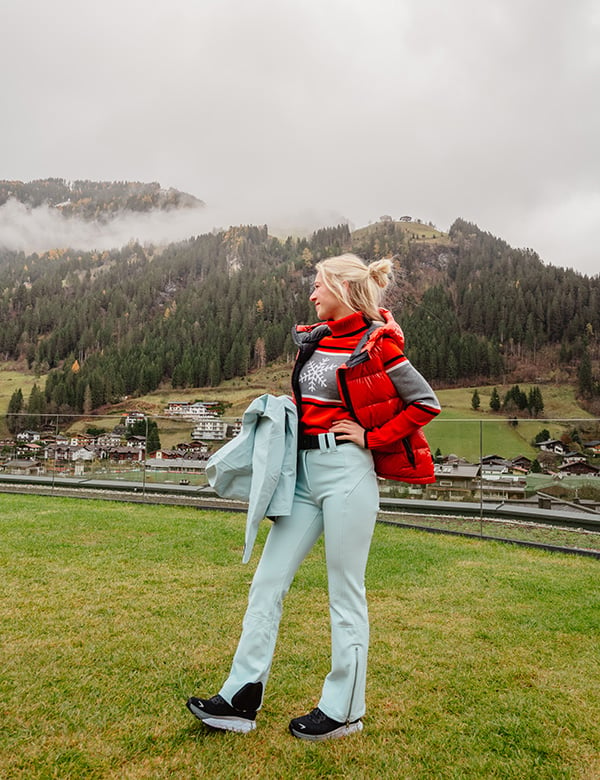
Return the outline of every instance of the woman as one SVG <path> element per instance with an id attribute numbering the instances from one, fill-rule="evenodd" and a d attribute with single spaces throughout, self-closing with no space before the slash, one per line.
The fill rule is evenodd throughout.
<path id="1" fill-rule="evenodd" d="M 332 663 L 316 709 L 290 722 L 290 732 L 298 738 L 315 741 L 345 736 L 362 730 L 364 710 L 369 627 L 364 581 L 367 558 L 378 509 L 377 476 L 417 483 L 434 482 L 432 459 L 421 428 L 441 410 L 432 388 L 403 355 L 403 333 L 388 311 L 379 308 L 380 295 L 390 281 L 391 261 L 382 259 L 367 266 L 358 256 L 348 254 L 318 262 L 315 284 L 311 296 L 320 324 L 295 328 L 298 355 L 291 380 L 299 418 L 299 446 L 294 504 L 290 515 L 277 520 L 271 528 L 252 583 L 241 637 L 229 675 L 218 694 L 209 699 L 190 698 L 186 704 L 192 713 L 212 728 L 242 732 L 253 730 L 271 665 L 284 599 L 298 568 L 316 541 L 324 533 L 330 606 Z"/>

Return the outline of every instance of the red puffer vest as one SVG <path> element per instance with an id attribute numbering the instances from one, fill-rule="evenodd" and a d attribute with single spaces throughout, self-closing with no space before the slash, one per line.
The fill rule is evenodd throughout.
<path id="1" fill-rule="evenodd" d="M 381 355 L 381 338 L 392 337 L 403 350 L 404 338 L 401 328 L 385 310 L 380 310 L 387 320 L 383 326 L 374 322 L 347 362 L 338 369 L 337 378 L 340 395 L 346 406 L 361 426 L 368 430 L 379 427 L 401 412 L 406 407 L 386 372 Z M 425 484 L 435 482 L 433 461 L 428 443 L 420 427 L 410 435 L 381 449 L 372 449 L 376 474 L 382 478 L 410 483 Z M 315 350 L 326 326 L 320 325 L 312 327 L 308 326 L 295 331 L 294 336 L 300 350 L 292 378 L 292 383 L 296 392 L 295 380 L 301 367 Z"/>

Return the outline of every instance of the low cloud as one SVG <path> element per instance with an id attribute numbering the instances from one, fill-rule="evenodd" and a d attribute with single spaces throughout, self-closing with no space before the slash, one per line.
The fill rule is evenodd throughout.
<path id="1" fill-rule="evenodd" d="M 22 251 L 27 254 L 46 251 L 53 248 L 70 248 L 82 250 L 98 250 L 118 248 L 133 240 L 148 243 L 162 244 L 184 239 L 211 229 L 204 209 L 199 208 L 170 211 L 154 210 L 147 213 L 121 212 L 108 222 L 89 221 L 76 217 L 65 217 L 55 209 L 46 204 L 32 209 L 12 198 L 0 208 L 0 246 L 11 250 Z"/>
<path id="2" fill-rule="evenodd" d="M 0 247 L 14 251 L 22 251 L 26 254 L 39 253 L 56 248 L 70 248 L 85 251 L 119 248 L 134 240 L 144 244 L 149 243 L 163 245 L 228 227 L 233 224 L 268 224 L 270 231 L 277 235 L 305 235 L 319 228 L 347 222 L 344 217 L 334 211 L 306 211 L 293 214 L 272 214 L 270 220 L 262 219 L 246 210 L 227 211 L 205 207 L 165 211 L 155 210 L 145 213 L 126 211 L 120 213 L 108 222 L 89 221 L 76 217 L 65 217 L 57 210 L 47 205 L 31 208 L 11 198 L 0 209 Z"/>

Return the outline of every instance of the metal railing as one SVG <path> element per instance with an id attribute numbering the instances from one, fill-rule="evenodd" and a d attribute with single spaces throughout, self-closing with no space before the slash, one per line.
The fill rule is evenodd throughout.
<path id="1" fill-rule="evenodd" d="M 435 462 L 436 481 L 429 485 L 412 485 L 382 480 L 380 487 L 382 513 L 393 512 L 395 519 L 420 527 L 504 538 L 535 535 L 538 525 L 560 542 L 567 533 L 584 546 L 600 547 L 600 464 L 600 419 L 595 417 L 545 418 L 485 416 L 453 417 L 450 410 L 442 413 L 425 430 Z M 209 454 L 224 443 L 223 439 L 198 438 L 199 431 L 219 428 L 231 437 L 240 420 L 219 417 L 220 426 L 198 424 L 203 420 L 176 415 L 140 415 L 128 421 L 138 422 L 135 428 L 126 425 L 127 412 L 104 415 L 6 415 L 0 448 L 0 480 L 27 483 L 121 490 L 147 494 L 210 495 L 204 468 Z M 143 433 L 136 436 L 131 432 L 139 429 L 141 420 Z"/>

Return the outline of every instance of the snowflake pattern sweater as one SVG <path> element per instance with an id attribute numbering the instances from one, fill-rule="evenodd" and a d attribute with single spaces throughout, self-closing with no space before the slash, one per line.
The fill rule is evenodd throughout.
<path id="1" fill-rule="evenodd" d="M 315 351 L 299 371 L 298 382 L 301 395 L 301 427 L 304 433 L 313 434 L 327 432 L 335 420 L 353 418 L 340 397 L 336 372 L 350 357 L 369 328 L 369 324 L 360 313 L 354 313 L 344 318 L 326 323 L 331 333 L 321 338 Z M 407 407 L 411 406 L 411 428 L 426 424 L 440 411 L 440 405 L 431 387 L 404 355 L 400 344 L 392 338 L 384 338 L 382 342 L 382 355 L 387 373 Z M 383 447 L 405 434 L 392 425 L 386 430 L 380 429 L 367 434 L 366 444 L 370 448 Z"/>

